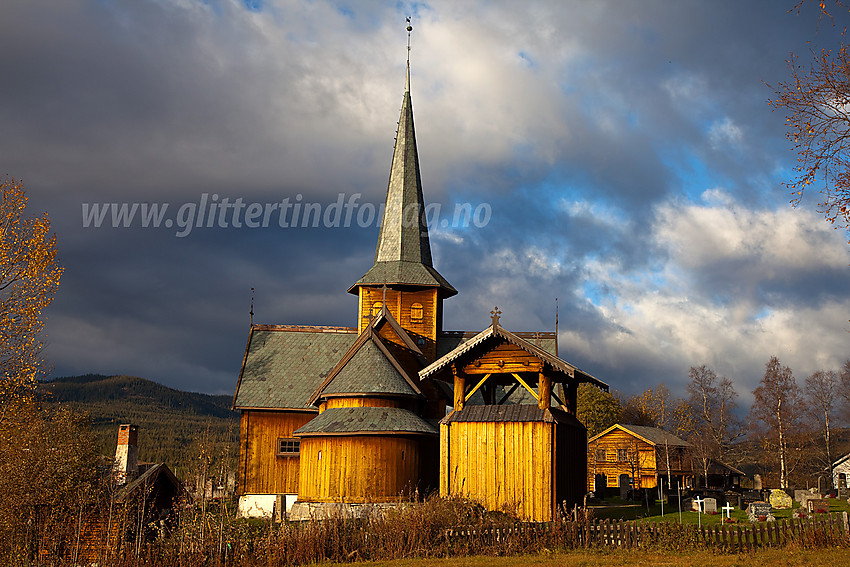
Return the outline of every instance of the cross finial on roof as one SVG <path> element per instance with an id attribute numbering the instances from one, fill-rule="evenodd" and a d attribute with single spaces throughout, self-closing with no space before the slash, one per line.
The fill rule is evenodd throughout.
<path id="1" fill-rule="evenodd" d="M 500 316 L 502 312 L 501 312 L 497 306 L 489 313 L 491 314 L 492 322 L 493 325 L 499 325 L 500 323 Z"/>

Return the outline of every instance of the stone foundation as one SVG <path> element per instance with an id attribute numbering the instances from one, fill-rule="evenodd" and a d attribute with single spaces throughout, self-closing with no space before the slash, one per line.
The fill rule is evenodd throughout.
<path id="1" fill-rule="evenodd" d="M 287 519 L 292 521 L 318 520 L 338 517 L 363 519 L 378 516 L 388 509 L 396 507 L 399 503 L 367 503 L 363 504 L 351 503 L 317 502 L 308 502 L 296 501 L 289 511 Z"/>

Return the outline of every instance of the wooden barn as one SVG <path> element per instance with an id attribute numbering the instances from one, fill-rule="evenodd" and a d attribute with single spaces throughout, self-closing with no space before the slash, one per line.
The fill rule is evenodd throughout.
<path id="1" fill-rule="evenodd" d="M 401 495 L 422 494 L 445 485 L 444 494 L 464 493 L 496 508 L 517 504 L 526 519 L 552 519 L 559 501 L 576 502 L 585 487 L 586 432 L 574 417 L 576 386 L 585 380 L 607 389 L 606 385 L 558 358 L 555 332 L 509 333 L 497 323 L 480 333 L 443 330 L 443 301 L 458 293 L 433 267 L 415 137 L 408 70 L 374 265 L 347 291 L 358 296 L 356 327 L 252 325 L 232 407 L 241 411 L 239 471 L 237 478 L 240 516 L 267 516 L 285 509 L 296 517 L 313 517 L 335 506 L 394 501 Z M 471 441 L 475 435 L 496 436 L 502 439 L 480 453 L 470 450 L 462 455 L 447 437 L 444 446 L 453 448 L 451 463 L 441 463 L 440 437 L 454 434 Z M 480 486 L 455 475 L 441 478 L 441 471 L 490 468 L 500 481 L 482 480 Z M 458 379 L 447 369 L 459 367 Z M 566 392 L 555 397 L 555 386 Z M 454 403 L 453 412 L 447 416 L 447 406 Z"/>
<path id="2" fill-rule="evenodd" d="M 692 444 L 658 428 L 642 426 L 616 424 L 588 440 L 587 449 L 588 466 L 587 471 L 587 490 L 592 491 L 603 491 L 607 488 L 639 489 L 656 488 L 660 480 L 670 475 L 673 488 L 678 481 L 683 488 L 692 486 L 694 477 L 690 452 Z"/>

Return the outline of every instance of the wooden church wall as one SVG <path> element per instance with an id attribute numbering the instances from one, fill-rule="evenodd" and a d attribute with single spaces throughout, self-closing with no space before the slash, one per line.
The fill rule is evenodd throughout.
<path id="1" fill-rule="evenodd" d="M 425 344 L 419 346 L 426 358 L 433 361 L 436 357 L 436 339 L 441 315 L 439 307 L 438 290 L 435 288 L 416 291 L 406 291 L 387 289 L 384 295 L 383 288 L 365 288 L 361 291 L 359 305 L 359 333 L 368 325 L 370 315 L 376 314 L 377 310 L 376 303 L 381 303 L 385 300 L 387 308 L 402 328 L 409 332 L 414 341 L 421 337 L 425 339 Z M 412 308 L 414 304 L 419 304 L 423 307 L 421 320 Z"/>
<path id="2" fill-rule="evenodd" d="M 420 470 L 419 439 L 400 435 L 381 436 L 339 436 L 301 437 L 301 452 L 299 501 L 314 502 L 334 502 L 343 501 L 352 503 L 396 501 L 400 495 L 414 490 L 417 486 Z"/>
<path id="3" fill-rule="evenodd" d="M 365 397 L 351 397 L 336 397 L 330 398 L 320 404 L 320 413 L 327 409 L 353 407 L 398 407 L 407 408 L 413 404 L 407 403 L 399 399 L 384 398 L 364 396 Z"/>
<path id="4" fill-rule="evenodd" d="M 441 425 L 440 445 L 440 491 L 443 496 L 459 495 L 478 501 L 489 510 L 512 509 L 522 518 L 529 521 L 549 521 L 553 519 L 555 494 L 553 483 L 554 424 L 542 422 L 454 422 Z M 583 468 L 578 485 L 583 489 Z"/>
<path id="5" fill-rule="evenodd" d="M 295 456 L 277 456 L 277 438 L 293 438 L 292 433 L 315 417 L 317 413 L 309 412 L 243 410 L 240 422 L 240 452 L 238 468 L 239 494 L 293 494 L 298 492 L 299 484 L 299 458 Z"/>

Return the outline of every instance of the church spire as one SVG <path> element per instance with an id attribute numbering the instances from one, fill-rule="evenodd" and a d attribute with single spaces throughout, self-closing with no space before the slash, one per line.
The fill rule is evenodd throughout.
<path id="1" fill-rule="evenodd" d="M 406 71 L 405 88 L 389 179 L 385 205 L 373 267 L 349 291 L 356 294 L 358 285 L 394 284 L 437 287 L 447 296 L 456 295 L 456 291 L 433 267 L 422 189 L 410 91 L 409 38 L 408 34 L 408 57 Z M 408 24 L 408 33 L 412 28 Z"/>

